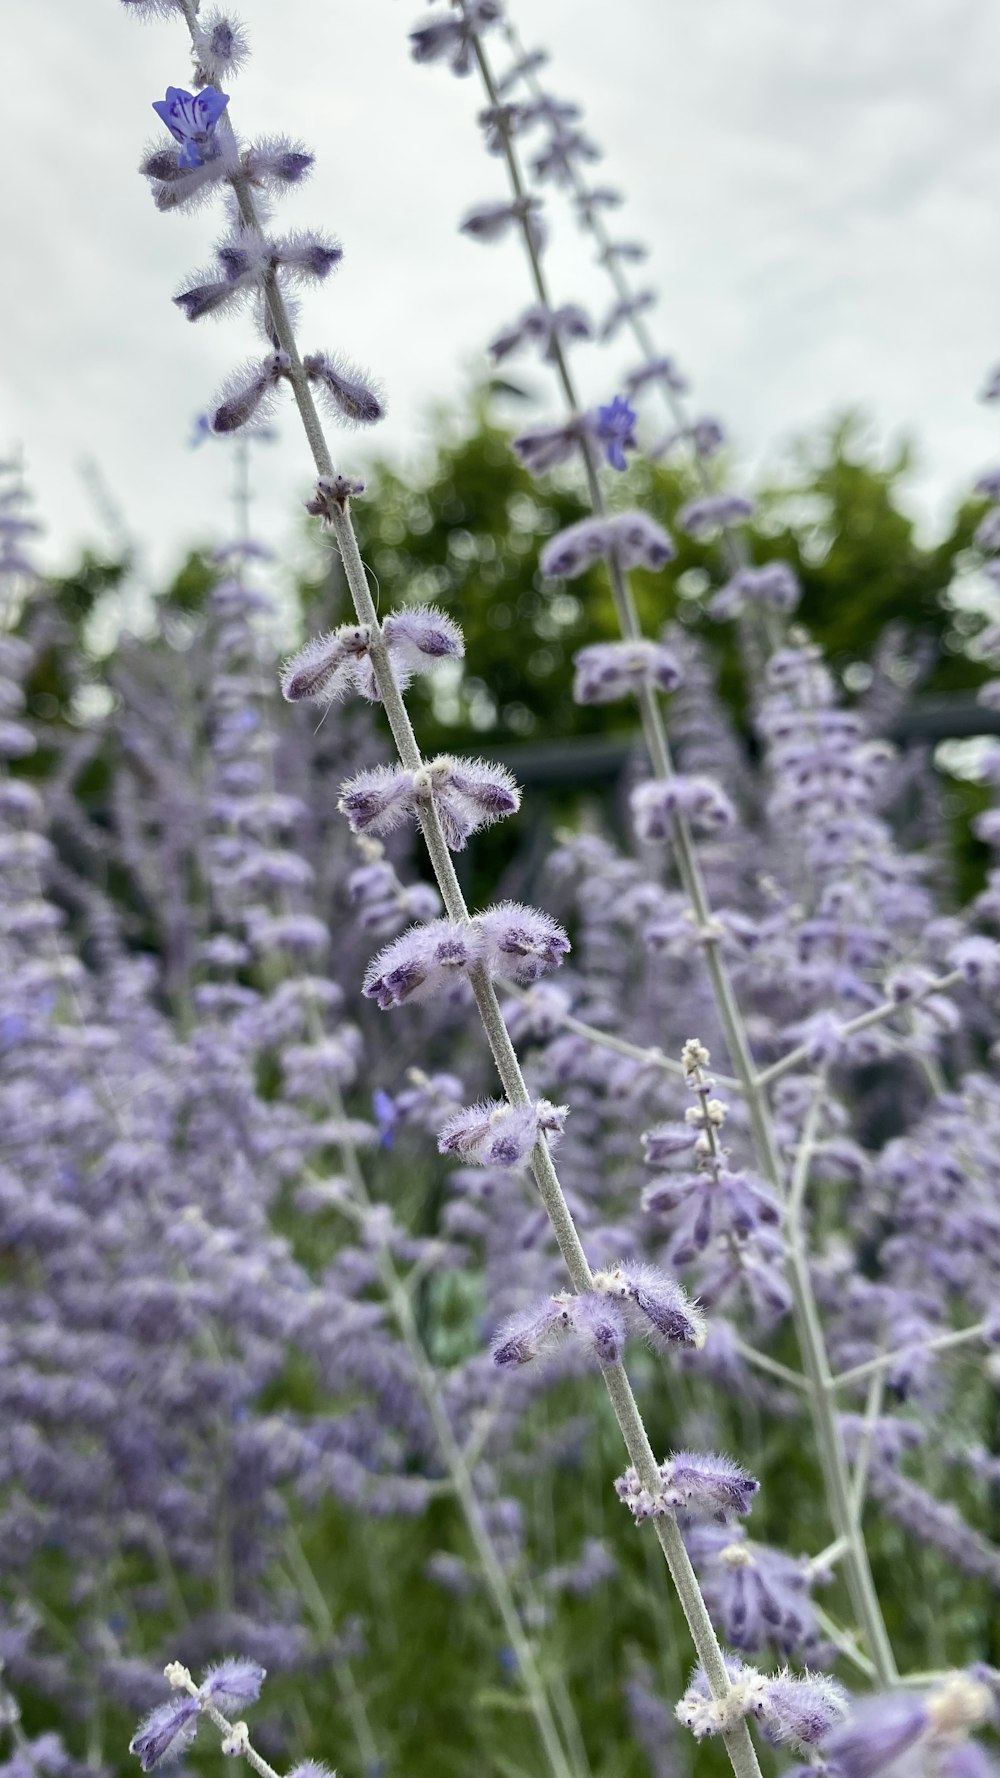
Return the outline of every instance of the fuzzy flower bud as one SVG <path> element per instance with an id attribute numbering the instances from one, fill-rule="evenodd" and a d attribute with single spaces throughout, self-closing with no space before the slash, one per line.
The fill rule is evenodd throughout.
<path id="1" fill-rule="evenodd" d="M 443 919 L 410 928 L 376 955 L 367 968 L 363 985 L 364 996 L 373 999 L 384 1010 L 407 1001 L 420 1001 L 451 990 L 457 980 L 465 977 L 474 964 L 482 961 L 486 947 L 484 936 L 476 923 L 460 923 Z"/>
<path id="2" fill-rule="evenodd" d="M 668 532 L 641 511 L 630 511 L 605 517 L 585 519 L 556 534 L 543 548 L 540 558 L 541 572 L 548 578 L 573 578 L 584 572 L 598 559 L 614 560 L 625 570 L 641 567 L 654 571 L 660 571 L 676 554 Z"/>
<path id="3" fill-rule="evenodd" d="M 706 1336 L 704 1317 L 677 1281 L 654 1265 L 637 1261 L 623 1261 L 594 1275 L 594 1289 L 630 1306 L 634 1323 L 659 1350 L 676 1343 L 701 1349 Z"/>
<path id="4" fill-rule="evenodd" d="M 673 691 L 682 681 L 681 665 L 671 650 L 652 641 L 639 640 L 591 644 L 574 655 L 575 676 L 573 693 L 575 701 L 582 704 L 606 703 L 639 691 L 643 687 L 653 687 L 663 692 Z"/>
<path id="5" fill-rule="evenodd" d="M 129 1749 L 138 1759 L 143 1771 L 149 1771 L 168 1755 L 177 1755 L 188 1745 L 195 1733 L 200 1706 L 198 1698 L 183 1693 L 154 1708 L 141 1723 L 129 1744 Z"/>
<path id="6" fill-rule="evenodd" d="M 723 1524 L 730 1516 L 747 1516 L 759 1483 L 728 1458 L 708 1453 L 681 1452 L 667 1459 L 659 1467 L 656 1491 L 645 1486 L 631 1465 L 614 1483 L 618 1498 L 630 1509 L 637 1524 L 654 1517 L 674 1517 L 679 1512 L 695 1518 L 708 1518 Z"/>
<path id="7" fill-rule="evenodd" d="M 570 949 L 569 940 L 561 927 L 544 912 L 513 902 L 504 902 L 486 910 L 477 917 L 475 922 L 485 942 L 485 959 L 491 974 L 524 986 L 530 985 L 559 965 Z"/>
<path id="8" fill-rule="evenodd" d="M 514 1106 L 505 1101 L 488 1101 L 457 1111 L 442 1128 L 438 1142 L 438 1151 L 483 1165 L 514 1169 L 527 1163 L 540 1134 L 547 1136 L 551 1147 L 562 1133 L 569 1108 L 541 1099 L 533 1103 Z"/>
<path id="9" fill-rule="evenodd" d="M 322 351 L 303 357 L 303 367 L 310 380 L 315 383 L 334 417 L 350 425 L 373 425 L 384 418 L 386 410 L 381 392 L 365 374 L 342 358 L 334 358 Z"/>
<path id="10" fill-rule="evenodd" d="M 637 786 L 629 798 L 638 837 L 644 841 L 672 838 L 674 824 L 678 817 L 685 817 L 696 831 L 711 833 L 733 825 L 736 817 L 733 805 L 720 786 L 707 778 L 677 774 L 668 779 L 651 779 Z"/>
<path id="11" fill-rule="evenodd" d="M 256 1662 L 242 1659 L 228 1658 L 206 1670 L 199 1688 L 201 1698 L 223 1712 L 227 1713 L 255 1702 L 259 1699 L 261 1687 L 266 1676 L 266 1670 Z"/>
<path id="12" fill-rule="evenodd" d="M 718 529 L 747 522 L 754 514 L 754 506 L 752 501 L 733 493 L 721 493 L 698 497 L 686 503 L 677 514 L 677 524 L 695 538 L 700 538 Z"/>

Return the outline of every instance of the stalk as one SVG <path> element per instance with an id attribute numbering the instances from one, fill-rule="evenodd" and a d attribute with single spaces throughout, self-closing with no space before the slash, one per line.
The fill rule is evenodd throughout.
<path id="1" fill-rule="evenodd" d="M 795 1322 L 830 1515 L 838 1537 L 845 1540 L 845 1572 L 854 1609 L 881 1684 L 891 1686 L 899 1675 L 870 1570 L 866 1546 L 852 1507 L 850 1473 L 831 1392 L 831 1371 L 806 1253 L 797 1231 L 789 1230 L 788 1267 Z M 758 1165 L 781 1202 L 787 1199 L 786 1181 L 766 1094 L 758 1079 L 743 1017 L 719 943 L 719 937 L 689 822 L 678 814 L 673 823 L 674 850 L 680 879 L 692 907 L 731 1064 L 748 1110 Z M 638 696 L 644 739 L 656 777 L 666 778 L 675 775 L 660 699 L 647 685 Z M 643 637 L 628 577 L 613 558 L 608 565 L 613 599 L 623 639 L 638 641 Z M 537 301 L 548 309 L 553 306 L 528 218 L 519 225 Z M 577 416 L 582 410 L 561 341 L 554 337 L 551 353 L 568 412 Z M 513 195 L 522 200 L 528 193 L 510 131 L 502 128 L 504 158 Z M 595 517 L 607 512 L 592 450 L 586 440 L 582 447 L 588 491 Z M 492 70 L 481 39 L 474 37 L 475 56 L 491 107 L 501 105 Z"/>

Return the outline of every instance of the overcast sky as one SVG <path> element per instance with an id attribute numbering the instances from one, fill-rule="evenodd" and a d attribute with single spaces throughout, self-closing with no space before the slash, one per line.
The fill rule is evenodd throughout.
<path id="1" fill-rule="evenodd" d="M 510 0 L 524 37 L 552 51 L 551 86 L 584 105 L 587 127 L 606 152 L 597 176 L 626 193 L 614 233 L 649 241 L 648 279 L 661 293 L 652 326 L 692 380 L 697 408 L 724 419 L 747 473 L 840 407 L 863 405 L 884 441 L 915 434 L 922 463 L 912 494 L 928 524 L 1000 451 L 1000 415 L 976 399 L 1000 352 L 1000 108 L 1000 8 L 983 0 L 601 0 Z M 189 325 L 169 300 L 210 254 L 216 212 L 159 216 L 134 166 L 159 127 L 149 105 L 167 86 L 190 83 L 182 21 L 138 25 L 115 0 L 4 0 L 5 110 L 0 451 L 20 442 L 46 527 L 45 565 L 67 563 L 80 540 L 107 536 L 79 467 L 90 456 L 158 566 L 176 561 L 184 543 L 223 531 L 229 453 L 219 444 L 188 450 L 190 427 L 230 368 L 257 350 L 246 318 Z M 484 249 L 457 235 L 456 221 L 475 202 L 504 195 L 502 165 L 481 153 L 473 118 L 483 101 L 476 83 L 408 60 L 407 30 L 428 12 L 403 0 L 242 0 L 256 54 L 231 91 L 234 124 L 245 137 L 278 130 L 303 137 L 319 156 L 313 179 L 281 207 L 281 222 L 328 227 L 344 242 L 344 264 L 305 307 L 303 346 L 340 348 L 383 378 L 391 406 L 377 443 L 405 462 L 427 440 L 433 403 L 452 403 L 483 362 L 483 343 L 529 301 L 525 270 L 513 242 Z M 289 536 L 295 502 L 309 491 L 309 465 L 288 404 L 279 442 L 263 456 L 258 528 L 275 541 Z M 602 312 L 607 288 L 567 218 L 551 255 L 555 295 Z M 583 374 L 590 396 L 608 399 L 631 355 L 623 345 L 602 357 L 588 349 Z M 362 460 L 368 441 L 344 434 L 339 457 L 346 468 Z M 546 412 L 556 413 L 541 371 L 531 371 Z"/>

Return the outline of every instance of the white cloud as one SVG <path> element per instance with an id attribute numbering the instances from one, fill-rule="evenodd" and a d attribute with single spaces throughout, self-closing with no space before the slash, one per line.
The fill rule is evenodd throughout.
<path id="1" fill-rule="evenodd" d="M 992 75 L 1000 59 L 1000 16 L 987 0 L 914 0 L 904 9 L 851 0 L 618 0 L 613 10 L 580 0 L 534 0 L 520 7 L 522 27 L 552 50 L 552 85 L 585 105 L 587 126 L 607 150 L 600 175 L 628 196 L 614 227 L 652 243 L 658 337 L 692 375 L 698 408 L 718 413 L 752 464 L 841 407 L 863 404 L 882 435 L 916 434 L 924 467 L 914 493 L 926 514 L 941 510 L 997 452 L 996 414 L 974 400 L 1000 349 L 995 299 L 1000 263 L 995 211 L 1000 165 Z M 190 423 L 234 364 L 254 352 L 246 321 L 186 323 L 169 299 L 211 250 L 213 215 L 157 216 L 133 167 L 156 128 L 149 102 L 168 84 L 185 84 L 188 66 L 180 24 L 136 25 L 113 0 L 6 0 L 5 39 L 23 73 L 5 82 L 6 164 L 1 445 L 20 440 L 49 531 L 46 560 L 67 561 L 79 539 L 102 531 L 77 466 L 92 455 L 131 523 L 165 564 L 189 541 L 226 528 L 227 460 L 221 447 L 185 450 Z M 410 63 L 405 34 L 421 10 L 392 0 L 246 0 L 255 58 L 232 92 L 238 127 L 249 135 L 281 130 L 304 138 L 319 156 L 314 178 L 282 209 L 288 221 L 333 228 L 347 249 L 337 277 L 305 306 L 304 342 L 341 349 L 385 379 L 391 412 L 377 442 L 392 453 L 414 452 L 427 436 L 429 404 L 453 400 L 488 338 L 530 299 L 514 245 L 479 248 L 456 234 L 457 219 L 472 203 L 504 192 L 500 165 L 480 152 L 473 118 L 482 101 L 475 83 Z M 260 526 L 288 536 L 295 501 L 308 491 L 308 463 L 290 414 L 261 478 Z M 556 295 L 600 310 L 607 299 L 585 247 L 567 222 L 550 256 Z M 587 394 L 608 397 L 628 355 L 585 353 L 580 368 Z M 349 436 L 340 454 L 354 464 L 364 450 Z"/>

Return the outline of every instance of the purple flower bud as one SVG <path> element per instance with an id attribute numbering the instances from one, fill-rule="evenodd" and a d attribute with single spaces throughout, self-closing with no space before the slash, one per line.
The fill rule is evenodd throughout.
<path id="1" fill-rule="evenodd" d="M 587 412 L 551 427 L 536 428 L 522 434 L 513 440 L 513 449 L 526 469 L 533 475 L 539 475 L 588 451 L 589 447 L 598 442 L 598 429 L 596 417 Z"/>
<path id="2" fill-rule="evenodd" d="M 545 240 L 541 201 L 536 197 L 522 197 L 507 202 L 493 203 L 478 206 L 467 214 L 460 226 L 460 231 L 475 240 L 485 243 L 492 243 L 503 238 L 516 223 L 526 226 L 530 231 L 537 251 L 542 249 Z"/>
<path id="3" fill-rule="evenodd" d="M 697 1139 L 697 1130 L 686 1124 L 664 1124 L 643 1133 L 641 1137 L 645 1160 L 648 1165 L 657 1166 L 676 1155 L 689 1152 Z"/>
<path id="4" fill-rule="evenodd" d="M 372 425 L 384 419 L 386 409 L 380 391 L 362 372 L 342 358 L 336 359 L 321 351 L 303 357 L 303 367 L 310 380 L 317 384 L 329 408 L 338 419 L 352 425 Z"/>
<path id="5" fill-rule="evenodd" d="M 496 22 L 501 14 L 498 0 L 463 0 L 462 12 L 458 15 L 438 17 L 410 32 L 411 52 L 414 60 L 421 64 L 445 59 L 454 74 L 463 77 L 471 71 L 475 57 L 476 34 Z"/>
<path id="6" fill-rule="evenodd" d="M 129 1744 L 129 1751 L 136 1755 L 144 1772 L 148 1771 L 169 1754 L 179 1754 L 195 1735 L 200 1705 L 198 1699 L 184 1692 L 154 1708 L 140 1725 Z"/>
<path id="7" fill-rule="evenodd" d="M 561 186 L 571 186 L 580 173 L 580 163 L 601 158 L 601 150 L 582 130 L 567 127 L 556 119 L 544 150 L 531 161 L 532 172 L 539 181 L 551 180 Z"/>
<path id="8" fill-rule="evenodd" d="M 303 230 L 273 241 L 266 247 L 271 265 L 281 268 L 290 279 L 323 281 L 343 260 L 343 247 L 338 243 L 316 230 Z"/>
<path id="9" fill-rule="evenodd" d="M 266 1672 L 258 1663 L 243 1659 L 229 1658 L 207 1669 L 199 1688 L 201 1697 L 224 1713 L 238 1710 L 258 1700 Z"/>
<path id="10" fill-rule="evenodd" d="M 477 916 L 475 922 L 485 942 L 485 960 L 490 973 L 523 986 L 530 985 L 559 965 L 570 949 L 569 940 L 561 927 L 544 912 L 512 902 L 504 902 L 488 909 Z"/>
<path id="11" fill-rule="evenodd" d="M 826 1738 L 822 1751 L 841 1778 L 877 1778 L 918 1744 L 928 1731 L 930 1723 L 924 1702 L 920 1697 L 897 1693 L 868 1699 L 855 1709 L 847 1720 Z"/>
<path id="12" fill-rule="evenodd" d="M 636 1261 L 623 1261 L 608 1270 L 595 1274 L 595 1287 L 603 1293 L 631 1304 L 638 1313 L 643 1330 L 661 1350 L 667 1345 L 680 1344 L 701 1348 L 705 1339 L 704 1317 L 677 1281 L 654 1265 Z"/>
<path id="13" fill-rule="evenodd" d="M 506 1101 L 488 1101 L 457 1111 L 442 1128 L 438 1142 L 439 1152 L 474 1161 L 481 1165 L 512 1169 L 528 1163 L 539 1135 L 548 1136 L 551 1147 L 563 1131 L 568 1108 L 542 1099 L 529 1104 L 513 1106 Z"/>
<path id="14" fill-rule="evenodd" d="M 410 1001 L 419 1001 L 449 990 L 476 963 L 482 961 L 485 948 L 484 938 L 476 922 L 466 925 L 442 919 L 409 929 L 381 951 L 370 963 L 364 978 L 363 993 L 384 1009 Z"/>
<path id="15" fill-rule="evenodd" d="M 801 589 L 795 572 L 787 563 L 776 561 L 760 567 L 746 567 L 739 569 L 725 585 L 714 595 L 709 604 L 711 617 L 722 620 L 737 617 L 749 606 L 757 605 L 784 614 L 793 612 L 799 601 Z"/>
<path id="16" fill-rule="evenodd" d="M 678 1511 L 696 1518 L 707 1517 L 722 1523 L 732 1515 L 747 1516 L 759 1484 L 730 1459 L 713 1454 L 682 1452 L 672 1456 L 659 1466 L 659 1485 L 654 1493 L 644 1486 L 631 1466 L 615 1482 L 616 1492 L 638 1523 L 653 1517 L 675 1516 Z"/>
<path id="17" fill-rule="evenodd" d="M 591 323 L 583 310 L 574 304 L 567 304 L 554 311 L 542 305 L 534 305 L 525 311 L 518 320 L 494 339 L 488 348 L 495 362 L 500 362 L 524 343 L 535 343 L 541 348 L 543 358 L 549 362 L 554 361 L 558 349 L 575 340 L 586 340 L 592 337 Z"/>
<path id="18" fill-rule="evenodd" d="M 746 522 L 753 516 L 754 506 L 752 501 L 733 493 L 719 493 L 696 498 L 686 503 L 677 514 L 677 524 L 693 537 L 700 538 L 717 529 Z"/>
<path id="19" fill-rule="evenodd" d="M 464 641 L 459 626 L 443 612 L 432 606 L 402 608 L 388 615 L 382 627 L 383 638 L 393 658 L 410 671 L 427 672 L 439 659 L 460 658 L 464 655 Z"/>
<path id="20" fill-rule="evenodd" d="M 677 1507 L 696 1516 L 707 1515 L 721 1522 L 733 1515 L 745 1517 L 749 1512 L 760 1484 L 732 1460 L 715 1454 L 682 1452 L 673 1454 L 662 1467 L 666 1489 Z"/>
<path id="21" fill-rule="evenodd" d="M 644 640 L 591 644 L 574 655 L 574 699 L 581 704 L 607 703 L 649 686 L 666 693 L 674 690 L 681 683 L 682 671 L 676 655 L 663 645 Z"/>
<path id="22" fill-rule="evenodd" d="M 616 1364 L 623 1356 L 627 1331 L 624 1315 L 614 1300 L 600 1293 L 581 1293 L 573 1300 L 572 1313 L 573 1331 L 584 1345 L 591 1348 L 602 1365 Z"/>
<path id="23" fill-rule="evenodd" d="M 153 108 L 181 147 L 178 165 L 184 168 L 197 168 L 215 153 L 214 131 L 229 102 L 229 96 L 221 93 L 211 86 L 206 86 L 196 94 L 172 87 L 167 87 L 165 100 L 153 102 Z"/>
<path id="24" fill-rule="evenodd" d="M 315 496 L 303 504 L 309 513 L 331 523 L 337 513 L 345 512 L 350 499 L 358 497 L 364 493 L 365 485 L 362 481 L 339 474 L 331 478 L 322 477 L 317 480 Z"/>
<path id="25" fill-rule="evenodd" d="M 573 1298 L 565 1294 L 515 1312 L 506 1319 L 497 1330 L 492 1342 L 493 1361 L 500 1369 L 520 1366 L 535 1359 L 552 1340 L 570 1329 Z"/>
<path id="26" fill-rule="evenodd" d="M 624 381 L 624 386 L 628 394 L 633 396 L 652 383 L 661 383 L 667 388 L 682 395 L 687 389 L 687 383 L 677 370 L 673 360 L 664 356 L 649 359 L 627 375 Z"/>
<path id="27" fill-rule="evenodd" d="M 193 34 L 193 48 L 204 77 L 213 83 L 237 72 L 249 57 L 249 42 L 245 28 L 239 20 L 217 11 L 196 22 Z"/>
<path id="28" fill-rule="evenodd" d="M 598 558 L 615 559 L 625 571 L 639 566 L 655 571 L 661 570 L 676 554 L 669 533 L 640 510 L 600 518 L 585 519 L 556 534 L 543 548 L 540 558 L 541 572 L 548 578 L 572 578 L 582 573 Z"/>
<path id="29" fill-rule="evenodd" d="M 953 946 L 948 954 L 948 961 L 952 968 L 959 970 L 969 984 L 982 990 L 993 990 L 1000 979 L 1000 947 L 993 941 L 978 935 L 970 935 Z"/>
<path id="30" fill-rule="evenodd" d="M 643 840 L 672 838 L 676 818 L 683 815 L 697 831 L 711 833 L 733 825 L 736 817 L 732 804 L 719 786 L 709 779 L 679 775 L 669 779 L 645 781 L 631 793 L 630 801 L 637 834 Z"/>
<path id="31" fill-rule="evenodd" d="M 648 289 L 623 298 L 616 302 L 602 325 L 599 338 L 603 341 L 610 340 L 627 321 L 644 312 L 656 303 L 657 297 L 654 291 Z"/>
<path id="32" fill-rule="evenodd" d="M 315 160 L 314 155 L 301 144 L 284 137 L 272 137 L 263 139 L 245 150 L 242 158 L 245 171 L 252 183 L 266 187 L 281 187 L 298 183 L 310 172 Z"/>
<path id="33" fill-rule="evenodd" d="M 793 1743 L 802 1748 L 815 1747 L 847 1713 L 849 1706 L 847 1691 L 835 1680 L 820 1674 L 796 1675 L 786 1671 L 765 1680 L 763 1699 L 758 1708 L 768 1739 L 777 1744 Z"/>
<path id="34" fill-rule="evenodd" d="M 416 801 L 412 773 L 401 767 L 380 766 L 359 773 L 342 785 L 337 807 L 346 817 L 354 833 L 386 833 L 399 826 L 413 812 Z"/>
<path id="35" fill-rule="evenodd" d="M 287 701 L 294 702 L 307 700 L 327 703 L 347 693 L 351 688 L 360 689 L 359 678 L 360 668 L 367 667 L 371 633 L 365 625 L 346 625 L 326 635 L 313 638 L 286 663 L 281 676 L 281 690 Z"/>
<path id="36" fill-rule="evenodd" d="M 625 450 L 637 448 L 634 432 L 637 415 L 626 399 L 616 395 L 609 405 L 599 407 L 597 411 L 597 429 L 598 437 L 605 447 L 606 458 L 610 466 L 619 471 L 626 471 Z"/>
<path id="37" fill-rule="evenodd" d="M 262 362 L 249 364 L 231 376 L 224 387 L 223 399 L 216 407 L 211 417 L 212 430 L 221 433 L 229 433 L 237 430 L 255 418 L 262 418 L 272 405 L 277 384 L 289 374 L 291 364 L 287 354 L 280 350 Z"/>

